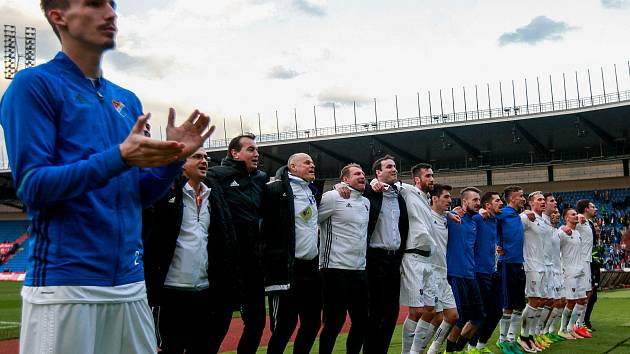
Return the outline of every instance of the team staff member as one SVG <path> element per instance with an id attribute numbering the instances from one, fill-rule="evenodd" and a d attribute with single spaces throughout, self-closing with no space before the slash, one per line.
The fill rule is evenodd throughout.
<path id="1" fill-rule="evenodd" d="M 352 163 L 341 169 L 341 182 L 345 183 L 352 193 L 346 200 L 334 189 L 323 194 L 318 215 L 321 230 L 319 263 L 323 282 L 323 328 L 320 335 L 319 353 L 332 353 L 336 339 L 344 323 L 348 312 L 352 323 L 346 342 L 346 353 L 360 353 L 365 338 L 368 313 L 368 282 L 366 270 L 367 233 L 370 205 L 368 199 L 362 196 L 366 183 L 364 173 L 359 165 Z"/>
<path id="2" fill-rule="evenodd" d="M 515 337 L 520 331 L 522 310 L 525 306 L 525 272 L 523 266 L 524 259 L 523 254 L 523 240 L 524 236 L 523 225 L 519 213 L 523 210 L 525 201 L 522 188 L 518 186 L 509 186 L 504 191 L 504 198 L 507 205 L 501 209 L 501 213 L 497 215 L 497 230 L 500 254 L 498 267 L 502 273 L 503 315 L 500 321 L 500 341 L 508 341 L 507 345 L 514 351 L 520 351 L 515 345 Z"/>
<path id="3" fill-rule="evenodd" d="M 43 0 L 39 3 L 61 44 L 61 51 L 48 63 L 20 71 L 2 97 L 0 116 L 17 196 L 25 203 L 31 221 L 28 268 L 22 291 L 23 302 L 20 343 L 22 353 L 50 352 L 67 354 L 80 353 L 154 353 L 156 346 L 153 322 L 146 298 L 142 260 L 141 211 L 163 195 L 175 177 L 179 176 L 183 159 L 194 152 L 213 131 L 203 134 L 209 123 L 208 116 L 197 111 L 180 127 L 174 127 L 174 110 L 169 113 L 166 142 L 152 140 L 141 133 L 150 115 L 143 115 L 141 105 L 135 94 L 103 78 L 101 67 L 104 52 L 115 47 L 117 17 L 114 1 Z"/>
<path id="4" fill-rule="evenodd" d="M 231 216 L 236 235 L 240 262 L 239 267 L 244 291 L 241 307 L 241 315 L 245 325 L 237 349 L 241 353 L 254 353 L 258 347 L 266 321 L 265 298 L 262 269 L 262 241 L 259 228 L 264 187 L 268 179 L 266 174 L 258 169 L 258 151 L 254 134 L 243 134 L 232 139 L 228 146 L 228 156 L 222 160 L 221 165 L 210 168 L 208 172 L 209 177 L 216 179 L 223 191 Z M 225 322 L 229 324 L 230 315 Z"/>
<path id="5" fill-rule="evenodd" d="M 217 353 L 224 335 L 217 329 L 226 327 L 220 323 L 225 320 L 224 312 L 230 314 L 234 306 L 231 302 L 237 295 L 237 277 L 234 272 L 237 254 L 235 234 L 221 189 L 215 181 L 205 178 L 208 166 L 206 151 L 200 147 L 184 164 L 182 178 L 178 179 L 167 195 L 154 205 L 152 230 L 145 243 L 145 274 L 149 306 L 157 309 L 158 338 L 162 353 Z"/>
<path id="6" fill-rule="evenodd" d="M 386 353 L 388 349 L 398 316 L 399 308 L 400 274 L 400 266 L 403 252 L 402 248 L 406 241 L 409 224 L 405 202 L 399 191 L 398 177 L 394 157 L 387 155 L 374 162 L 373 168 L 377 181 L 383 184 L 383 192 L 375 192 L 370 185 L 366 186 L 364 195 L 370 202 L 370 215 L 368 227 L 368 234 L 369 246 L 367 252 L 367 263 L 366 268 L 368 276 L 370 306 L 366 339 L 364 345 L 364 353 Z"/>
<path id="7" fill-rule="evenodd" d="M 477 233 L 474 250 L 475 254 L 475 278 L 478 284 L 483 302 L 485 318 L 476 335 L 471 342 L 481 353 L 487 353 L 491 352 L 486 345 L 502 316 L 501 302 L 502 298 L 501 283 L 501 274 L 497 271 L 496 260 L 496 249 L 498 241 L 497 232 L 497 220 L 496 216 L 501 213 L 501 209 L 503 203 L 498 192 L 485 192 L 481 198 L 481 204 L 488 214 L 485 219 L 480 213 L 472 217 L 475 222 L 477 227 Z"/>
<path id="8" fill-rule="evenodd" d="M 479 287 L 475 277 L 475 256 L 474 251 L 477 234 L 477 224 L 472 218 L 479 213 L 480 205 L 480 190 L 474 187 L 466 187 L 460 193 L 463 208 L 465 212 L 459 225 L 450 219 L 448 223 L 448 242 L 446 255 L 448 279 L 453 291 L 459 317 L 458 321 L 447 338 L 445 353 L 462 351 L 475 333 L 484 318 L 483 304 Z"/>
<path id="9" fill-rule="evenodd" d="M 317 189 L 313 184 L 315 177 L 315 165 L 311 157 L 304 153 L 297 153 L 290 156 L 286 165 L 277 170 L 275 181 L 267 184 L 263 209 L 262 234 L 265 244 L 263 259 L 265 286 L 269 301 L 270 324 L 272 333 L 267 349 L 267 353 L 283 353 L 299 319 L 300 325 L 293 347 L 293 353 L 310 353 L 314 341 L 321 325 L 321 287 L 318 266 L 318 212 L 316 202 Z"/>

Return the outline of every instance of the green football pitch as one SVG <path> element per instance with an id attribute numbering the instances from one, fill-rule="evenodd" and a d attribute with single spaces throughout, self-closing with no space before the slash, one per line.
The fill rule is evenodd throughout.
<path id="1" fill-rule="evenodd" d="M 575 341 L 567 341 L 555 344 L 543 353 L 561 354 L 594 353 L 626 354 L 630 353 L 630 289 L 599 292 L 599 298 L 592 316 L 592 322 L 596 330 L 593 338 Z M 19 294 L 22 283 L 8 282 L 0 282 L 0 339 L 16 338 L 19 334 L 20 309 L 21 303 Z M 401 326 L 397 326 L 390 348 L 390 353 L 400 353 L 401 349 Z M 335 349 L 335 353 L 345 353 L 345 343 L 346 335 L 342 334 L 338 339 Z M 490 342 L 495 342 L 497 338 L 496 331 Z M 493 345 L 489 348 L 498 353 L 497 349 Z M 317 341 L 312 352 L 317 352 Z M 257 352 L 264 353 L 266 348 L 262 348 Z M 290 345 L 285 352 L 292 352 Z"/>

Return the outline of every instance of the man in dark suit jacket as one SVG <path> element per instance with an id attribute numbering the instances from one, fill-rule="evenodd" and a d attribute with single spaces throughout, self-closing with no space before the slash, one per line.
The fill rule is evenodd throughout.
<path id="1" fill-rule="evenodd" d="M 145 251 L 144 255 L 145 273 L 148 301 L 153 310 L 158 329 L 158 341 L 163 353 L 216 353 L 228 329 L 232 313 L 238 306 L 240 296 L 238 257 L 235 235 L 227 205 L 223 197 L 221 188 L 213 179 L 205 178 L 208 165 L 206 152 L 200 147 L 184 164 L 182 177 L 175 182 L 167 195 L 154 205 L 151 218 L 145 218 L 143 229 L 147 234 L 143 235 Z"/>
<path id="2" fill-rule="evenodd" d="M 373 169 L 377 180 L 385 185 L 383 192 L 375 192 L 369 184 L 365 188 L 364 195 L 370 202 L 370 209 L 368 231 L 367 267 L 369 290 L 369 309 L 368 332 L 364 345 L 364 353 L 387 353 L 388 349 L 398 316 L 399 308 L 400 274 L 400 266 L 409 227 L 406 206 L 404 199 L 398 192 L 397 182 L 398 178 L 394 157 L 387 155 L 374 162 Z"/>

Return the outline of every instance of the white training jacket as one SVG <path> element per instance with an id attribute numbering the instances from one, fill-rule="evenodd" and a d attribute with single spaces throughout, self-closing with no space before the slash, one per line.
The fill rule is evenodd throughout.
<path id="1" fill-rule="evenodd" d="M 364 270 L 366 264 L 367 236 L 370 202 L 358 191 L 349 187 L 351 191 L 349 199 L 342 198 L 336 190 L 329 191 L 323 194 L 318 213 L 318 218 L 320 225 L 320 244 L 319 263 L 320 269 L 328 268 L 352 270 Z"/>
<path id="2" fill-rule="evenodd" d="M 433 220 L 432 211 L 427 194 L 426 194 L 413 185 L 403 183 L 400 192 L 405 201 L 409 220 L 409 230 L 405 250 L 414 249 L 432 251 L 435 247 L 431 236 Z"/>

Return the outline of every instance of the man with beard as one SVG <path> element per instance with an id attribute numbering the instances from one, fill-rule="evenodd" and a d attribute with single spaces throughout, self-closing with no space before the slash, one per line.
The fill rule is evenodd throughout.
<path id="1" fill-rule="evenodd" d="M 434 181 L 432 166 L 425 163 L 420 163 L 412 168 L 411 172 L 415 185 L 403 184 L 401 188 L 401 193 L 404 199 L 409 218 L 409 231 L 401 266 L 400 304 L 409 307 L 409 313 L 403 325 L 402 342 L 402 353 L 419 353 L 429 337 L 431 322 L 435 314 L 435 304 L 436 290 L 432 275 L 434 270 L 431 255 L 434 244 L 431 233 L 433 220 L 429 203 L 429 193 L 433 189 Z"/>
<path id="2" fill-rule="evenodd" d="M 265 299 L 262 269 L 262 242 L 259 229 L 259 224 L 261 216 L 262 194 L 265 184 L 268 179 L 266 174 L 258 169 L 258 150 L 254 135 L 249 133 L 237 136 L 231 140 L 228 146 L 228 155 L 222 161 L 220 166 L 215 166 L 209 169 L 208 176 L 215 179 L 222 188 L 231 216 L 236 235 L 239 253 L 238 273 L 243 287 L 243 296 L 240 309 L 244 327 L 237 350 L 242 353 L 253 353 L 258 348 L 266 320 Z M 223 338 L 227 333 L 234 309 L 224 305 L 224 313 L 221 320 L 219 336 Z"/>
<path id="3" fill-rule="evenodd" d="M 221 188 L 213 179 L 205 178 L 208 166 L 207 155 L 203 148 L 199 148 L 184 164 L 182 176 L 174 185 L 166 196 L 155 204 L 151 231 L 145 243 L 145 274 L 149 304 L 154 310 L 159 333 L 160 347 L 165 354 L 189 352 L 200 353 L 217 353 L 222 339 L 216 336 L 217 330 L 214 326 L 222 321 L 216 316 L 222 313 L 222 307 L 235 297 L 236 285 L 233 271 L 237 257 L 236 240 Z"/>
<path id="4" fill-rule="evenodd" d="M 501 272 L 503 301 L 503 315 L 500 321 L 500 332 L 499 343 L 506 342 L 503 346 L 508 346 L 513 353 L 522 353 L 515 341 L 515 337 L 520 331 L 522 310 L 525 306 L 525 274 L 523 266 L 523 241 L 524 233 L 520 213 L 524 207 L 525 199 L 523 195 L 523 189 L 519 186 L 510 186 L 504 189 L 503 196 L 508 205 L 501 209 L 501 213 L 497 215 L 497 232 L 499 243 L 499 250 L 500 254 L 498 268 Z"/>
<path id="5" fill-rule="evenodd" d="M 399 311 L 400 267 L 404 246 L 406 241 L 409 224 L 405 202 L 399 191 L 398 176 L 394 157 L 387 155 L 375 161 L 373 167 L 376 179 L 382 185 L 381 192 L 375 192 L 371 185 L 366 186 L 364 195 L 370 202 L 370 217 L 368 227 L 368 234 L 369 246 L 367 252 L 367 263 L 366 268 L 368 276 L 370 309 L 369 314 L 367 334 L 364 346 L 364 353 L 386 353 L 388 349 L 398 316 Z"/>
<path id="6" fill-rule="evenodd" d="M 484 319 L 484 309 L 479 286 L 475 278 L 475 254 L 474 249 L 477 236 L 477 225 L 473 218 L 480 210 L 480 190 L 474 187 L 466 187 L 459 193 L 465 213 L 459 225 L 449 219 L 448 226 L 447 266 L 448 274 L 448 279 L 453 291 L 459 317 L 458 321 L 447 338 L 445 353 L 462 351 Z M 473 348 L 471 352 L 479 352 Z"/>
<path id="7" fill-rule="evenodd" d="M 368 199 L 362 196 L 366 184 L 365 177 L 360 165 L 352 163 L 341 169 L 340 179 L 350 190 L 350 197 L 345 199 L 334 189 L 323 194 L 318 213 L 321 233 L 319 263 L 321 271 L 323 295 L 323 328 L 320 335 L 319 353 L 332 353 L 336 339 L 349 313 L 352 324 L 346 343 L 346 353 L 360 353 L 365 338 L 368 315 L 368 278 L 365 270 L 368 242 L 367 238 L 370 204 Z"/>
<path id="8" fill-rule="evenodd" d="M 311 157 L 304 153 L 297 153 L 290 156 L 286 164 L 277 171 L 275 181 L 267 184 L 263 210 L 262 233 L 265 244 L 263 260 L 265 280 L 265 289 L 268 295 L 270 320 L 272 335 L 268 343 L 267 353 L 283 353 L 290 338 L 294 331 L 299 319 L 300 323 L 293 349 L 294 353 L 310 353 L 312 346 L 321 324 L 321 290 L 318 265 L 318 212 L 316 202 L 317 189 L 312 183 L 315 179 L 315 165 Z"/>

